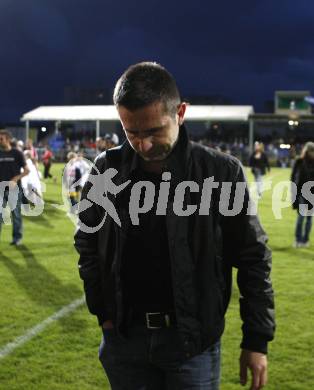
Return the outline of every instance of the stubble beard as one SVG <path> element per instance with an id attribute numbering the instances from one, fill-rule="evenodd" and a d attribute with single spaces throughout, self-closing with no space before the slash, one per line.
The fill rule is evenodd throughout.
<path id="1" fill-rule="evenodd" d="M 168 157 L 172 150 L 174 146 L 175 145 L 168 144 L 164 144 L 166 145 L 157 145 L 153 146 L 153 150 L 150 155 L 144 155 L 140 153 L 140 155 L 144 160 L 148 162 L 157 161 L 162 161 L 166 159 Z"/>

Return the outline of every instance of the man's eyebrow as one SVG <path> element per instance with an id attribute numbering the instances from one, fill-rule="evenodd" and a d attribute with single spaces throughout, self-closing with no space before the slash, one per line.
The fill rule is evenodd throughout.
<path id="1" fill-rule="evenodd" d="M 147 133 L 153 133 L 158 131 L 162 129 L 165 126 L 157 126 L 159 127 L 155 127 L 141 131 L 134 129 L 125 129 L 126 132 L 133 134 L 144 133 L 144 134 Z"/>

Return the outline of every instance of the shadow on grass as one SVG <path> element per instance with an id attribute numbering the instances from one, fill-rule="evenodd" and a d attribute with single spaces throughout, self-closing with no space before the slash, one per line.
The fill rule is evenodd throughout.
<path id="1" fill-rule="evenodd" d="M 46 218 L 44 213 L 42 213 L 42 214 L 38 216 L 28 217 L 23 217 L 29 222 L 34 223 L 42 226 L 46 228 L 52 228 L 53 226 L 50 221 L 50 219 Z"/>
<path id="2" fill-rule="evenodd" d="M 57 215 L 61 217 L 62 216 L 63 216 L 64 211 L 59 209 L 55 205 L 61 206 L 61 204 L 55 203 L 57 202 L 45 200 L 45 206 L 44 213 L 47 215 L 52 216 Z"/>
<path id="3" fill-rule="evenodd" d="M 64 284 L 54 275 L 49 272 L 36 258 L 26 245 L 21 245 L 16 248 L 21 254 L 26 264 L 19 264 L 1 252 L 0 253 L 1 262 L 8 268 L 18 283 L 24 290 L 31 301 L 41 306 L 53 308 L 55 311 L 59 310 L 61 306 L 69 304 L 72 301 L 82 296 L 82 292 L 78 287 L 73 284 Z M 79 320 L 80 326 L 84 326 L 84 322 Z"/>
<path id="4" fill-rule="evenodd" d="M 31 217 L 24 217 L 28 221 L 32 223 L 41 225 L 41 226 L 49 228 L 53 226 L 51 222 L 52 220 L 55 221 L 58 219 L 61 219 L 65 217 L 65 211 L 61 210 L 54 206 L 56 204 L 55 202 L 50 200 L 48 202 L 46 199 L 43 212 L 40 215 Z"/>
<path id="5" fill-rule="evenodd" d="M 299 260 L 310 260 L 314 261 L 313 248 L 314 247 L 304 248 L 295 248 L 287 246 L 281 246 L 271 245 L 271 249 L 273 253 L 273 259 L 277 255 L 273 252 L 279 252 L 288 254 L 290 256 L 294 256 Z"/>

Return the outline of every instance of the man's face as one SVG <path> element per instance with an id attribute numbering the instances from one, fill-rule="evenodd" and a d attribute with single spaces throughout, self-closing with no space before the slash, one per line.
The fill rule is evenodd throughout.
<path id="1" fill-rule="evenodd" d="M 0 148 L 2 149 L 6 149 L 10 144 L 10 140 L 8 136 L 4 134 L 0 134 Z"/>
<path id="2" fill-rule="evenodd" d="M 162 102 L 155 102 L 143 108 L 138 109 L 134 111 L 130 111 L 122 106 L 118 106 L 118 111 L 122 125 L 128 140 L 132 148 L 146 161 L 162 161 L 169 155 L 178 137 L 179 127 L 183 122 L 186 105 L 182 102 L 178 107 L 175 117 L 166 112 Z"/>

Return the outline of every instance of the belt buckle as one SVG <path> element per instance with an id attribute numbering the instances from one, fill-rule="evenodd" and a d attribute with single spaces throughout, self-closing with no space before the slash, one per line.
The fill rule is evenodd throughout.
<path id="1" fill-rule="evenodd" d="M 166 328 L 170 326 L 170 318 L 168 314 L 163 315 L 162 313 L 158 312 L 152 312 L 150 313 L 145 313 L 146 319 L 146 325 L 148 329 L 160 329 L 163 327 L 161 326 L 155 327 L 157 326 L 151 326 L 150 321 L 150 316 L 153 315 L 162 315 L 165 321 Z"/>
<path id="2" fill-rule="evenodd" d="M 161 313 L 158 312 L 155 312 L 151 313 L 145 313 L 146 319 L 146 325 L 148 329 L 161 329 L 160 325 L 159 327 L 153 326 L 150 325 L 150 316 L 153 315 L 157 315 Z"/>

